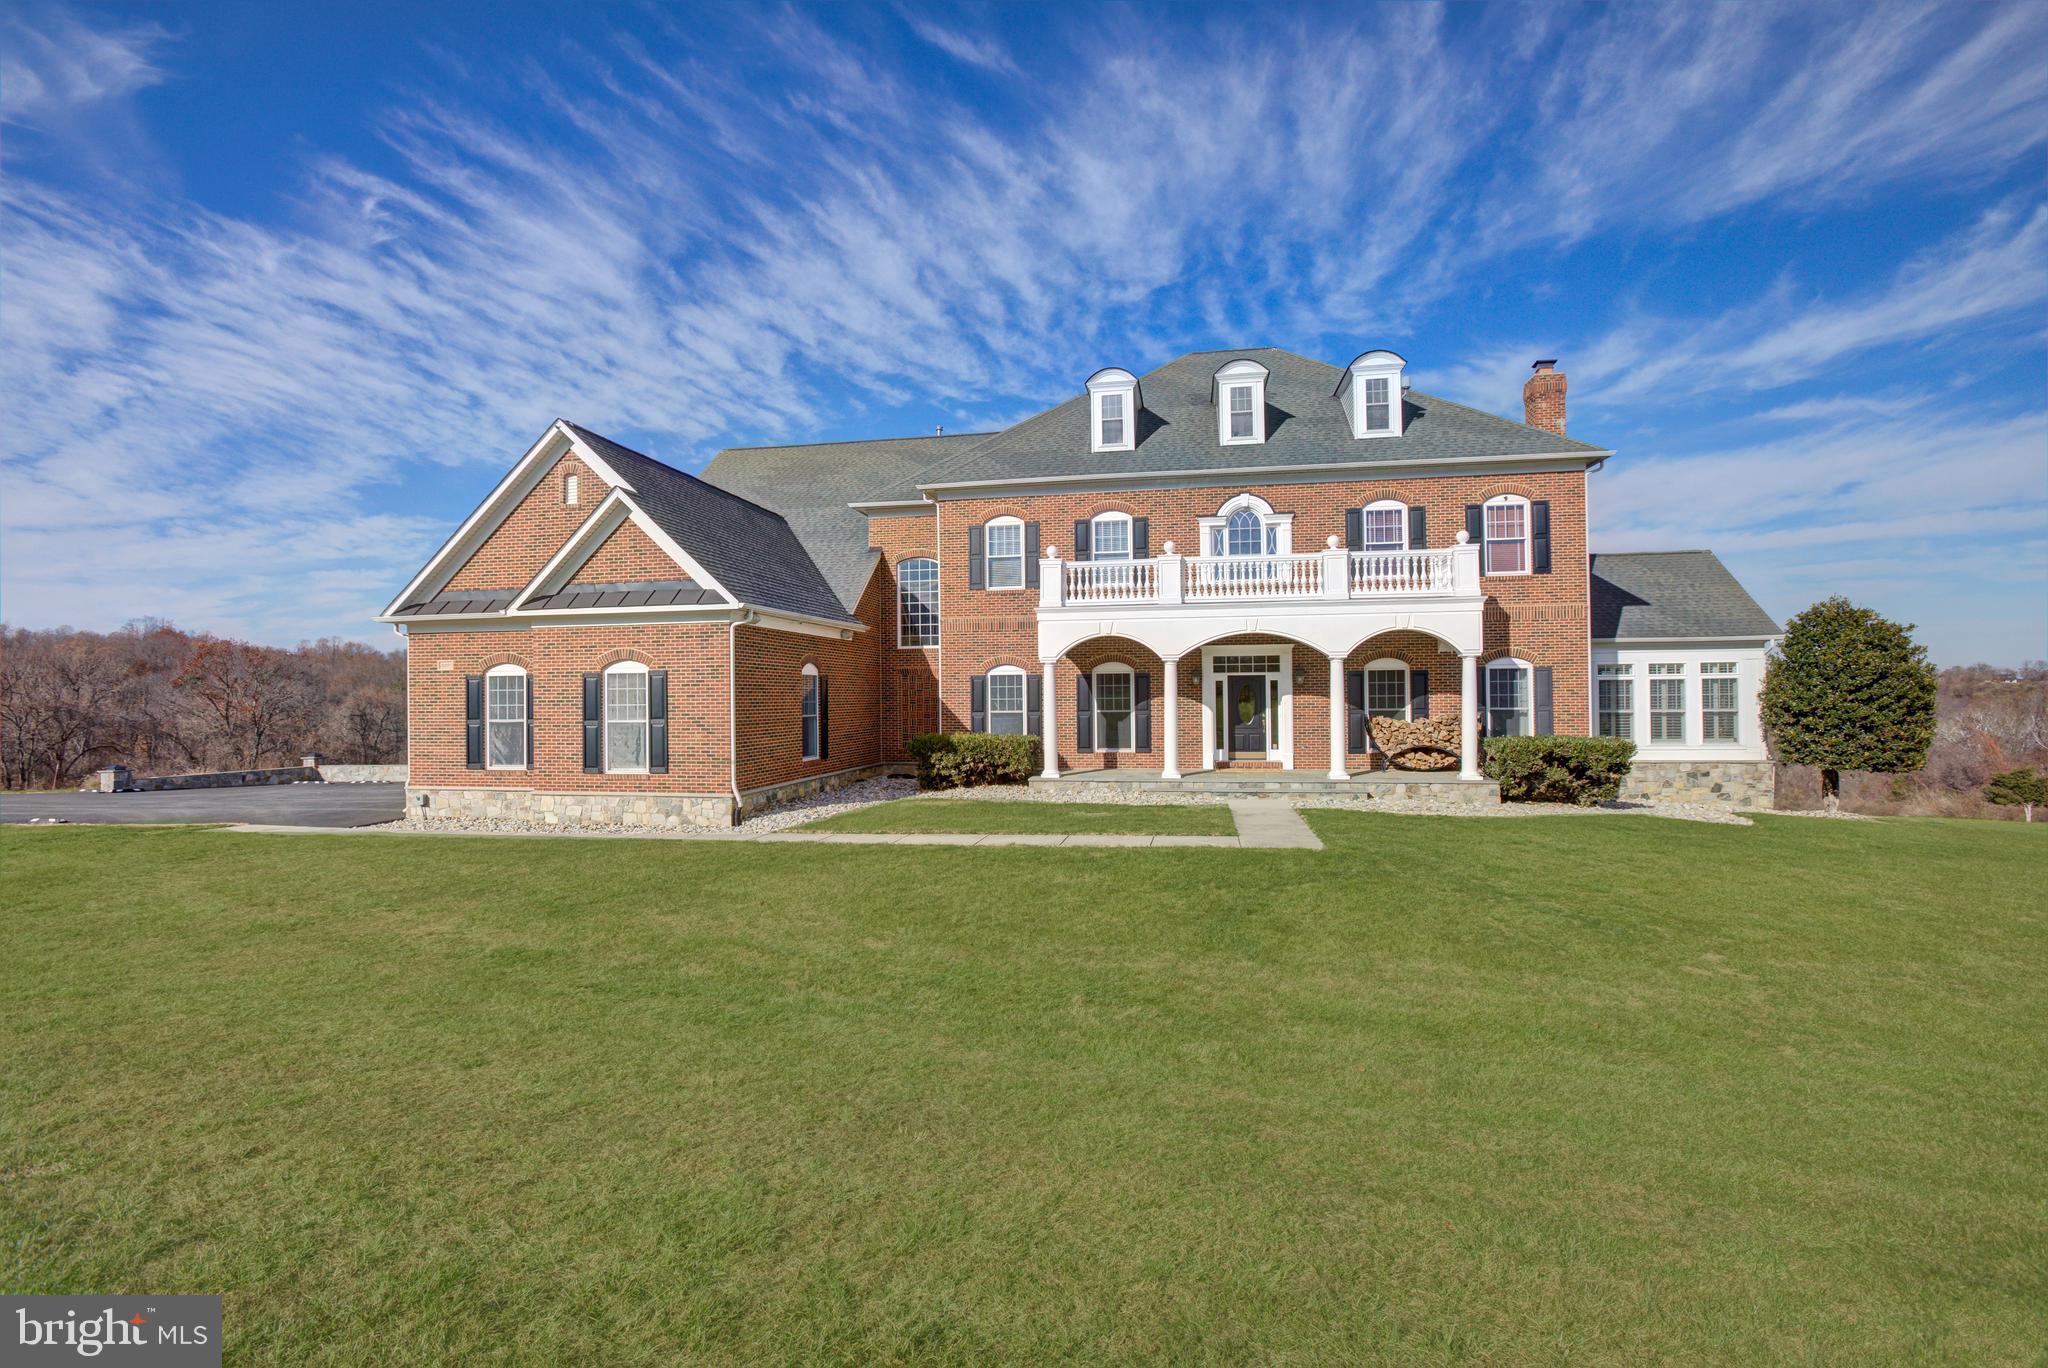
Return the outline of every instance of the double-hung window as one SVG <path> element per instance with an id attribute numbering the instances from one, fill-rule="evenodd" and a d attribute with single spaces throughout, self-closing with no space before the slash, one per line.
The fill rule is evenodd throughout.
<path id="1" fill-rule="evenodd" d="M 1363 550 L 1374 552 L 1395 552 L 1407 549 L 1408 511 L 1404 504 L 1388 501 L 1367 506 L 1362 512 Z"/>
<path id="2" fill-rule="evenodd" d="M 1124 446 L 1126 439 L 1126 396 L 1120 393 L 1106 393 L 1100 399 L 1101 428 L 1100 445 L 1107 448 Z"/>
<path id="3" fill-rule="evenodd" d="M 1485 574 L 1527 574 L 1531 567 L 1529 548 L 1529 506 L 1526 500 L 1513 496 L 1501 496 L 1484 505 Z"/>
<path id="4" fill-rule="evenodd" d="M 1024 526 L 1020 519 L 1000 518 L 987 523 L 985 530 L 987 587 L 991 589 L 1016 589 L 1024 586 Z"/>
<path id="5" fill-rule="evenodd" d="M 989 732 L 1004 735 L 1022 735 L 1026 729 L 1026 679 L 1022 670 L 1014 667 L 1001 667 L 987 675 L 987 723 Z"/>
<path id="6" fill-rule="evenodd" d="M 1365 680 L 1367 716 L 1408 719 L 1410 706 L 1409 687 L 1409 670 L 1405 664 L 1376 665 L 1367 668 Z"/>
<path id="7" fill-rule="evenodd" d="M 1126 667 L 1103 667 L 1094 673 L 1095 740 L 1098 752 L 1127 751 L 1134 749 L 1133 710 L 1133 673 Z"/>
<path id="8" fill-rule="evenodd" d="M 1597 666 L 1597 718 L 1599 735 L 1627 739 L 1633 737 L 1633 684 L 1631 664 L 1604 663 Z"/>
<path id="9" fill-rule="evenodd" d="M 1131 530 L 1132 524 L 1129 516 L 1121 513 L 1099 515 L 1091 521 L 1091 533 L 1090 558 L 1096 561 L 1124 561 L 1132 558 Z"/>
<path id="10" fill-rule="evenodd" d="M 1232 439 L 1249 439 L 1255 437 L 1254 414 L 1254 388 L 1247 385 L 1229 387 L 1229 431 Z"/>
<path id="11" fill-rule="evenodd" d="M 649 766 L 649 681 L 646 667 L 633 662 L 611 666 L 604 675 L 605 769 L 610 772 L 645 773 Z"/>
<path id="12" fill-rule="evenodd" d="M 1685 694 L 1684 667 L 1683 663 L 1661 662 L 1648 665 L 1650 696 L 1650 740 L 1654 742 L 1682 743 L 1685 739 Z"/>
<path id="13" fill-rule="evenodd" d="M 899 647 L 908 648 L 936 647 L 939 643 L 938 561 L 928 558 L 910 558 L 898 565 L 899 597 Z"/>
<path id="14" fill-rule="evenodd" d="M 525 671 L 516 666 L 498 666 L 487 672 L 485 680 L 486 697 L 487 763 L 491 769 L 525 769 L 527 762 L 528 678 Z"/>
<path id="15" fill-rule="evenodd" d="M 1391 382 L 1387 377 L 1369 378 L 1364 381 L 1364 394 L 1366 414 L 1366 430 L 1370 432 L 1391 431 Z"/>
<path id="16" fill-rule="evenodd" d="M 1734 742 L 1738 740 L 1738 708 L 1737 667 L 1734 662 L 1705 662 L 1701 666 L 1702 740 L 1712 742 Z"/>
<path id="17" fill-rule="evenodd" d="M 1487 668 L 1487 735 L 1492 736 L 1530 735 L 1532 731 L 1530 711 L 1531 693 L 1529 669 L 1518 662 L 1499 662 Z"/>

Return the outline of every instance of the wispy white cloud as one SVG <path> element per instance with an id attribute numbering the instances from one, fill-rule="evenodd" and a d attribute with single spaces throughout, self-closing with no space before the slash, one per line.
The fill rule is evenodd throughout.
<path id="1" fill-rule="evenodd" d="M 1021 76 L 1021 71 L 998 43 L 941 25 L 929 16 L 906 8 L 901 14 L 904 20 L 918 38 L 959 61 L 1005 76 Z"/>
<path id="2" fill-rule="evenodd" d="M 107 29 L 95 28 L 60 10 L 44 9 L 33 13 L 24 6 L 0 16 L 0 120 L 31 123 L 67 111 L 120 99 L 166 78 L 157 56 L 170 34 L 157 24 L 133 24 Z"/>

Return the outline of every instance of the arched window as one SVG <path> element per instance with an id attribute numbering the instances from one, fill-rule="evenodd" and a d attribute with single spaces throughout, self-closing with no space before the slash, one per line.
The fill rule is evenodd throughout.
<path id="1" fill-rule="evenodd" d="M 1531 713 L 1531 668 L 1526 661 L 1510 658 L 1492 662 L 1486 668 L 1486 731 L 1488 736 L 1516 736 L 1532 734 Z"/>
<path id="2" fill-rule="evenodd" d="M 527 671 L 516 665 L 506 664 L 491 668 L 485 673 L 487 766 L 492 769 L 522 769 L 527 768 L 529 711 Z"/>
<path id="3" fill-rule="evenodd" d="M 1368 716 L 1390 717 L 1405 720 L 1411 720 L 1410 669 L 1406 662 L 1391 657 L 1373 660 L 1365 669 L 1366 704 Z"/>
<path id="4" fill-rule="evenodd" d="M 1025 550 L 1024 523 L 1017 517 L 999 517 L 985 524 L 986 584 L 989 589 L 1017 589 L 1025 586 L 1024 558 Z"/>
<path id="5" fill-rule="evenodd" d="M 928 558 L 912 558 L 900 562 L 898 568 L 899 596 L 899 648 L 929 648 L 939 646 L 939 610 L 938 561 Z"/>
<path id="6" fill-rule="evenodd" d="M 1530 505 L 1527 499 L 1513 495 L 1499 495 L 1487 500 L 1483 507 L 1485 573 L 1495 575 L 1531 573 L 1530 537 Z"/>
<path id="7" fill-rule="evenodd" d="M 1099 752 L 1131 751 L 1135 749 L 1134 712 L 1134 673 L 1128 665 L 1108 664 L 1094 670 L 1092 681 L 1095 749 Z"/>
<path id="8" fill-rule="evenodd" d="M 604 670 L 605 771 L 615 773 L 647 773 L 649 768 L 649 680 L 647 667 L 637 662 L 621 662 Z"/>
<path id="9" fill-rule="evenodd" d="M 1130 560 L 1133 556 L 1131 515 L 1120 512 L 1108 512 L 1096 516 L 1090 524 L 1090 559 L 1097 561 L 1115 561 Z"/>
<path id="10" fill-rule="evenodd" d="M 1204 552 L 1209 557 L 1238 557 L 1288 554 L 1292 513 L 1276 513 L 1264 499 L 1247 492 L 1235 496 L 1224 503 L 1214 516 L 1198 519 Z"/>
<path id="11" fill-rule="evenodd" d="M 1230 515 L 1225 525 L 1224 554 L 1232 556 L 1251 556 L 1267 554 L 1267 537 L 1260 515 L 1248 508 L 1240 508 Z"/>
<path id="12" fill-rule="evenodd" d="M 1408 550 L 1409 510 L 1402 501 L 1387 499 L 1367 504 L 1362 511 L 1362 550 L 1376 552 L 1392 552 Z"/>
<path id="13" fill-rule="evenodd" d="M 1021 667 L 1003 666 L 990 671 L 987 676 L 987 728 L 990 733 L 1005 735 L 1021 735 L 1026 733 L 1026 704 L 1027 696 L 1026 677 Z"/>
<path id="14" fill-rule="evenodd" d="M 806 663 L 801 670 L 804 685 L 801 708 L 801 758 L 812 760 L 823 758 L 824 684 L 815 665 Z"/>

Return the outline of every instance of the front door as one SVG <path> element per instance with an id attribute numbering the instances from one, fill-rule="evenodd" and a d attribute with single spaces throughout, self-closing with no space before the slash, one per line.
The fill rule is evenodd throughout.
<path id="1" fill-rule="evenodd" d="M 1264 759 L 1268 753 L 1267 730 L 1267 681 L 1264 675 L 1231 675 L 1227 677 L 1226 691 L 1230 754 L 1235 758 Z"/>

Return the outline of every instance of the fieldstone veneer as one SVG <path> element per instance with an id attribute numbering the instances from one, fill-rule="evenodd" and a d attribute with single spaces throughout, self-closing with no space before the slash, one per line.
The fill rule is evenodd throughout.
<path id="1" fill-rule="evenodd" d="M 1770 809 L 1774 806 L 1775 764 L 1769 761 L 1645 761 L 1635 760 L 1618 796 L 1623 800 L 1716 803 L 1742 808 Z"/>
<path id="2" fill-rule="evenodd" d="M 551 792 L 505 789 L 408 787 L 406 811 L 410 821 L 477 820 L 521 822 L 542 826 L 616 826 L 664 829 L 731 827 L 734 806 L 730 795 L 699 795 L 660 793 Z"/>

